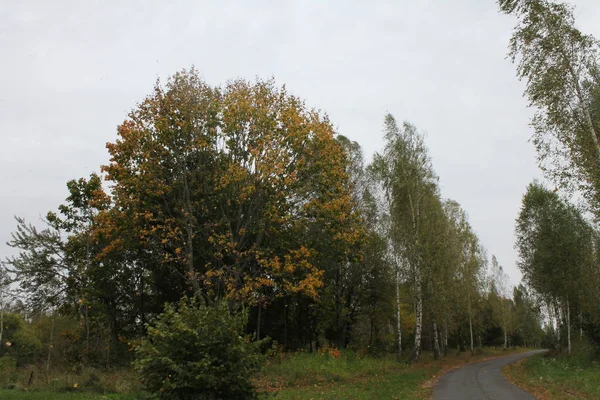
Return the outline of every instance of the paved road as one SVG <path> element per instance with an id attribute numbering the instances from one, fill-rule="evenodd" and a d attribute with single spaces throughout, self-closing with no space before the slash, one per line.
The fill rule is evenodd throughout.
<path id="1" fill-rule="evenodd" d="M 501 372 L 502 368 L 507 365 L 518 361 L 529 356 L 543 352 L 543 350 L 512 355 L 479 363 L 471 364 L 459 369 L 451 371 L 440 378 L 439 382 L 434 390 L 434 400 L 535 400 L 534 397 L 508 382 Z"/>

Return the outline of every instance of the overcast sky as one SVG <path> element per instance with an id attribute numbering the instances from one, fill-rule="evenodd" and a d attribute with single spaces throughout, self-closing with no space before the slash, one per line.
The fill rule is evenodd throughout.
<path id="1" fill-rule="evenodd" d="M 496 254 L 515 284 L 521 277 L 515 266 L 514 223 L 526 184 L 539 175 L 527 120 L 531 115 L 522 96 L 523 84 L 516 80 L 514 66 L 504 58 L 514 19 L 498 14 L 494 0 L 292 1 L 62 1 L 2 1 L 0 8 L 0 259 L 13 252 L 5 244 L 15 227 L 14 214 L 37 223 L 40 216 L 55 208 L 67 197 L 66 180 L 90 175 L 109 160 L 104 144 L 116 138 L 116 128 L 132 107 L 151 91 L 157 77 L 164 79 L 178 70 L 195 65 L 206 81 L 217 86 L 232 78 L 273 77 L 311 106 L 327 112 L 339 132 L 362 144 L 367 158 L 382 147 L 383 114 L 390 112 L 399 120 L 408 120 L 427 132 L 427 141 L 444 196 L 457 200 L 467 210 L 473 226 L 490 254 Z M 576 0 L 579 27 L 600 38 L 600 2 L 596 0 Z"/>

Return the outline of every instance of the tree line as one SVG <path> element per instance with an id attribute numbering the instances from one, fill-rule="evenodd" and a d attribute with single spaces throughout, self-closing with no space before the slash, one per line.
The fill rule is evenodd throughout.
<path id="1" fill-rule="evenodd" d="M 21 365 L 36 363 L 48 369 L 75 365 L 111 367 L 130 364 L 134 347 L 150 355 L 157 338 L 172 326 L 181 334 L 191 327 L 207 334 L 185 342 L 205 346 L 211 332 L 229 338 L 236 348 L 247 350 L 243 335 L 250 335 L 256 347 L 314 351 L 324 347 L 347 348 L 375 356 L 394 352 L 399 360 L 417 361 L 425 349 L 439 358 L 451 351 L 471 351 L 486 345 L 564 346 L 570 351 L 574 327 L 600 345 L 598 239 L 600 94 L 597 40 L 576 30 L 572 7 L 545 0 L 499 0 L 500 10 L 518 20 L 509 48 L 519 76 L 526 84 L 526 96 L 537 111 L 532 123 L 541 168 L 558 188 L 552 191 L 536 181 L 528 186 L 516 224 L 518 263 L 525 281 L 514 288 L 496 256 L 489 257 L 459 202 L 443 198 L 423 134 L 413 123 L 399 122 L 389 113 L 383 119 L 384 147 L 366 162 L 360 145 L 335 131 L 327 115 L 315 110 L 272 80 L 233 80 L 222 86 L 211 86 L 193 69 L 176 73 L 164 83 L 159 82 L 117 128 L 118 139 L 106 145 L 110 160 L 91 176 L 68 181 L 66 202 L 47 214 L 41 227 L 19 218 L 9 244 L 17 253 L 3 262 L 0 303 L 0 356 Z M 581 193 L 584 205 L 574 205 L 568 194 Z M 143 369 L 156 365 L 141 357 L 136 364 Z M 213 345 L 220 355 L 232 349 Z M 220 328 L 206 331 L 206 324 Z"/>
<path id="2" fill-rule="evenodd" d="M 502 12 L 518 18 L 510 43 L 509 55 L 517 65 L 518 77 L 526 83 L 525 96 L 535 111 L 531 124 L 540 167 L 550 182 L 556 185 L 553 189 L 539 182 L 533 182 L 527 188 L 516 224 L 516 248 L 519 254 L 518 264 L 524 279 L 543 311 L 546 329 L 549 333 L 549 346 L 566 349 L 571 355 L 574 332 L 582 340 L 585 333 L 596 345 L 600 345 L 600 283 L 598 222 L 600 215 L 600 94 L 599 43 L 593 36 L 585 34 L 577 28 L 573 8 L 567 4 L 543 0 L 500 0 L 498 3 Z"/>
<path id="3" fill-rule="evenodd" d="M 165 304 L 176 304 L 183 298 L 198 297 L 207 307 L 225 299 L 231 312 L 246 308 L 249 317 L 244 329 L 258 340 L 267 337 L 286 350 L 315 350 L 323 346 L 360 349 L 371 354 L 393 353 L 416 362 L 423 348 L 432 350 L 438 358 L 455 347 L 473 352 L 480 345 L 539 344 L 538 317 L 529 294 L 522 286 L 510 294 L 503 270 L 493 261 L 494 276 L 487 273 L 487 256 L 459 203 L 441 197 L 438 181 L 421 132 L 411 123 L 398 123 L 391 114 L 384 118 L 385 147 L 366 164 L 360 145 L 335 132 L 326 115 L 307 108 L 302 101 L 271 80 L 251 82 L 235 80 L 220 88 L 206 84 L 195 70 L 179 72 L 145 98 L 118 128 L 118 139 L 106 145 L 111 158 L 98 174 L 67 182 L 68 196 L 57 212 L 48 212 L 41 228 L 17 217 L 17 229 L 8 244 L 19 252 L 3 262 L 7 282 L 3 290 L 17 290 L 18 295 L 6 311 L 4 335 L 14 341 L 13 348 L 3 348 L 3 353 L 28 353 L 23 360 L 110 366 L 130 362 L 129 348 L 145 338 L 148 325 L 164 312 Z M 13 338 L 16 331 L 30 332 L 29 340 Z M 516 323 L 518 313 L 528 318 Z"/>

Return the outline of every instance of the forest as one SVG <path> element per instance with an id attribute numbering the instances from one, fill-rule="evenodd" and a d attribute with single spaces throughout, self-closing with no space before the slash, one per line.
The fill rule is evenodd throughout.
<path id="1" fill-rule="evenodd" d="M 296 353 L 354 354 L 375 359 L 395 358 L 399 363 L 416 364 L 425 352 L 437 360 L 458 352 L 474 355 L 483 348 L 544 348 L 571 355 L 576 343 L 585 342 L 600 352 L 600 231 L 597 224 L 600 207 L 600 73 L 597 40 L 577 30 L 571 6 L 549 1 L 499 0 L 500 11 L 518 19 L 510 44 L 510 55 L 526 88 L 525 95 L 536 112 L 532 120 L 533 139 L 546 182 L 533 181 L 526 189 L 514 228 L 522 282 L 514 286 L 498 259 L 484 248 L 469 220 L 468 212 L 457 201 L 443 197 L 422 129 L 383 111 L 381 121 L 373 121 L 374 133 L 384 136 L 384 148 L 367 158 L 360 144 L 337 132 L 326 113 L 313 109 L 273 79 L 234 79 L 220 86 L 210 85 L 195 68 L 178 71 L 164 82 L 158 81 L 117 127 L 118 139 L 106 144 L 108 159 L 93 174 L 66 182 L 68 197 L 53 210 L 47 210 L 42 224 L 16 216 L 14 232 L 8 243 L 16 252 L 2 262 L 0 289 L 0 382 L 7 385 L 27 371 L 19 384 L 25 386 L 33 380 L 49 381 L 59 371 L 80 375 L 84 371 L 118 371 L 141 381 L 145 389 L 163 399 L 191 398 L 201 390 L 215 398 L 254 398 L 254 378 L 266 361 Z M 91 374 L 87 386 L 95 386 Z"/>

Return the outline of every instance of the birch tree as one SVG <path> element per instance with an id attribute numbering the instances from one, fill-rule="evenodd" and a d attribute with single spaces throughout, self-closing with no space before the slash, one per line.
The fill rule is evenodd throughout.
<path id="1" fill-rule="evenodd" d="M 416 361 L 420 354 L 423 325 L 423 280 L 424 276 L 423 253 L 423 222 L 427 217 L 427 206 L 431 204 L 431 200 L 438 197 L 437 177 L 433 170 L 423 136 L 414 125 L 406 122 L 400 127 L 392 115 L 388 114 L 385 118 L 384 129 L 385 147 L 382 154 L 376 154 L 373 161 L 389 200 L 390 224 L 390 242 L 397 266 L 397 271 L 401 271 L 412 286 L 415 303 L 415 339 L 410 360 Z"/>
<path id="2" fill-rule="evenodd" d="M 467 316 L 469 328 L 470 346 L 471 355 L 474 355 L 474 331 L 473 327 L 474 313 L 474 304 L 478 296 L 481 289 L 481 277 L 486 264 L 486 257 L 485 252 L 473 230 L 468 220 L 468 215 L 456 201 L 451 200 L 447 200 L 444 204 L 446 214 L 450 220 L 453 240 L 451 244 L 457 248 L 456 254 L 453 260 L 455 275 L 458 282 L 459 292 L 461 296 L 459 304 L 463 304 L 465 309 L 464 312 Z"/>
<path id="3" fill-rule="evenodd" d="M 496 295 L 494 303 L 494 311 L 502 328 L 504 338 L 503 347 L 506 351 L 508 347 L 508 338 L 511 325 L 510 293 L 508 277 L 494 255 L 492 255 L 491 262 L 491 280 L 492 290 Z"/>
<path id="4" fill-rule="evenodd" d="M 561 199 L 555 191 L 550 191 L 538 183 L 532 183 L 528 187 L 522 202 L 522 206 L 516 226 L 517 241 L 516 246 L 519 253 L 518 266 L 523 273 L 524 280 L 547 301 L 556 321 L 558 332 L 560 332 L 561 322 L 564 316 L 568 354 L 571 354 L 571 313 L 582 293 L 582 288 L 587 287 L 584 283 L 586 266 L 593 250 L 593 231 L 577 209 Z"/>
<path id="5" fill-rule="evenodd" d="M 596 212 L 600 209 L 600 110 L 600 71 L 598 64 L 598 42 L 593 36 L 584 34 L 576 26 L 573 8 L 567 4 L 544 0 L 498 0 L 501 12 L 515 16 L 518 20 L 509 45 L 509 56 L 517 65 L 517 76 L 526 82 L 525 95 L 536 112 L 532 120 L 534 131 L 533 142 L 537 148 L 540 165 L 547 175 L 559 183 L 582 189 Z"/>

